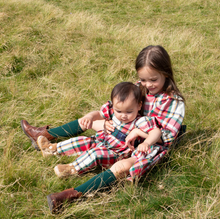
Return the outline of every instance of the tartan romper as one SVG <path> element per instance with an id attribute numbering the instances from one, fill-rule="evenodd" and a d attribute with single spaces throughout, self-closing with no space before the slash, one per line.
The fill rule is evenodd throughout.
<path id="1" fill-rule="evenodd" d="M 152 95 L 146 94 L 146 97 L 144 105 L 144 112 L 145 118 L 149 120 L 159 128 L 161 129 L 162 135 L 161 140 L 162 138 L 163 145 L 155 144 L 151 146 L 147 152 L 138 152 L 137 149 L 134 150 L 131 156 L 136 158 L 135 164 L 130 168 L 129 173 L 127 180 L 132 181 L 135 177 L 139 177 L 141 176 L 154 165 L 165 156 L 170 146 L 176 138 L 177 136 L 184 118 L 185 112 L 185 105 L 181 98 L 175 95 L 174 98 L 164 93 L 158 93 L 160 94 Z M 146 122 L 142 120 L 138 122 Z M 137 124 L 137 126 L 141 126 L 141 124 Z"/>
<path id="2" fill-rule="evenodd" d="M 57 151 L 59 154 L 72 155 L 80 155 L 72 164 L 78 172 L 80 174 L 85 172 L 89 170 L 95 166 L 100 165 L 106 168 L 112 165 L 119 160 L 130 157 L 132 151 L 126 146 L 124 141 L 117 139 L 114 135 L 110 134 L 106 134 L 103 130 L 99 130 L 101 131 L 96 132 L 96 136 L 88 137 L 83 136 L 75 137 L 57 144 Z M 135 120 L 131 122 L 126 124 L 121 122 L 115 117 L 113 112 L 112 103 L 109 101 L 101 107 L 101 113 L 104 119 L 113 121 L 113 125 L 118 132 L 124 134 L 128 135 L 133 128 L 139 128 L 145 132 L 156 127 L 148 127 L 148 125 L 142 117 L 138 116 Z M 137 127 L 136 124 L 139 120 L 139 124 Z"/>

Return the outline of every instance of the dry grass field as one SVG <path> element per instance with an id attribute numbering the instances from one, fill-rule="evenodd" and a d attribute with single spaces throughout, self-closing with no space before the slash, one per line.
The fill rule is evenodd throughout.
<path id="1" fill-rule="evenodd" d="M 0 218 L 147 218 L 190 218 L 207 219 L 220 218 L 220 161 L 220 76 L 220 2 L 216 0 L 162 1 L 134 0 L 65 0 L 0 0 Z M 187 132 L 181 142 L 172 149 L 164 162 L 154 168 L 138 182 L 131 184 L 123 181 L 108 192 L 101 192 L 67 206 L 61 215 L 52 215 L 49 210 L 46 198 L 47 194 L 78 186 L 101 170 L 97 170 L 79 177 L 72 177 L 65 179 L 58 179 L 55 175 L 53 169 L 56 164 L 72 162 L 72 157 L 55 157 L 43 158 L 40 152 L 36 151 L 22 131 L 20 125 L 20 120 L 25 119 L 35 126 L 51 125 L 55 127 L 78 118 L 90 111 L 99 109 L 101 105 L 110 98 L 110 90 L 120 81 L 137 81 L 137 75 L 134 66 L 135 59 L 141 49 L 148 45 L 156 45 L 161 44 L 170 54 L 178 86 L 186 99 L 186 114 L 184 122 L 187 126 Z M 89 130 L 84 134 L 89 135 L 95 132 Z"/>

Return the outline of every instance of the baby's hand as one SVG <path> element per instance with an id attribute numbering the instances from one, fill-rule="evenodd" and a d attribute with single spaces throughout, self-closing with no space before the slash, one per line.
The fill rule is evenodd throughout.
<path id="1" fill-rule="evenodd" d="M 125 140 L 126 140 L 125 145 L 127 146 L 132 150 L 134 150 L 134 143 L 136 139 L 138 136 L 137 129 L 136 128 L 132 130 L 128 135 Z"/>
<path id="2" fill-rule="evenodd" d="M 112 134 L 110 133 L 115 131 L 114 130 L 113 121 L 111 120 L 107 121 L 105 121 L 104 126 L 104 131 L 109 134 Z"/>
<path id="3" fill-rule="evenodd" d="M 137 151 L 142 152 L 147 152 L 150 147 L 148 143 L 144 142 L 140 144 L 139 144 L 137 148 Z"/>
<path id="4" fill-rule="evenodd" d="M 91 129 L 92 127 L 93 120 L 92 117 L 88 116 L 83 116 L 85 117 L 82 117 L 79 121 L 80 126 L 85 127 L 87 129 Z"/>

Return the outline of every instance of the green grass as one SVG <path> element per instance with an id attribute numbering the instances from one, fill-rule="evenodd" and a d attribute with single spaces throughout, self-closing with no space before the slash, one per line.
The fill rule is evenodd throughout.
<path id="1" fill-rule="evenodd" d="M 0 158 L 0 218 L 167 218 L 220 218 L 220 163 L 220 134 L 219 130 L 220 100 L 219 58 L 220 38 L 220 3 L 216 0 L 163 1 L 101 0 L 82 1 L 38 0 L 21 1 L 17 0 L 0 1 Z M 100 170 L 86 174 L 78 178 L 57 179 L 52 168 L 58 163 L 71 163 L 72 157 L 53 157 L 45 159 L 33 147 L 20 128 L 20 119 L 27 119 L 32 125 L 39 126 L 50 124 L 55 127 L 80 117 L 90 111 L 99 109 L 102 104 L 110 98 L 111 89 L 120 81 L 138 81 L 134 66 L 135 59 L 140 50 L 150 44 L 159 44 L 165 47 L 171 57 L 178 85 L 186 99 L 186 114 L 184 122 L 187 126 L 187 133 L 180 143 L 172 150 L 164 162 L 154 168 L 138 182 L 133 185 L 126 182 L 122 183 L 108 192 L 99 193 L 94 196 L 70 205 L 59 215 L 51 215 L 45 198 L 48 194 L 77 186 L 89 179 Z M 95 132 L 86 131 L 87 136 Z"/>

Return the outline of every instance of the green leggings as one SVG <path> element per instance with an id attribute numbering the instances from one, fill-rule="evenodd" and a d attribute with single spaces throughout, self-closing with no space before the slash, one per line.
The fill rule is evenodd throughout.
<path id="1" fill-rule="evenodd" d="M 78 120 L 73 120 L 75 121 L 70 122 L 58 127 L 47 130 L 53 137 L 71 137 L 76 136 L 84 132 L 79 125 Z"/>
<path id="2" fill-rule="evenodd" d="M 99 189 L 106 188 L 110 186 L 116 182 L 117 180 L 116 178 L 110 169 L 107 169 L 109 170 L 100 173 L 81 185 L 75 188 L 78 192 L 82 192 L 84 195 L 86 192 L 90 192 L 95 191 Z"/>

